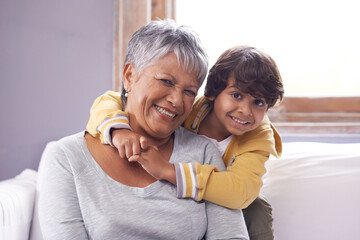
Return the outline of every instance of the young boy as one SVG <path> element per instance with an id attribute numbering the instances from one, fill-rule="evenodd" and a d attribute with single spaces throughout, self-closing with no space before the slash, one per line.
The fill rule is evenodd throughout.
<path id="1" fill-rule="evenodd" d="M 129 160 L 139 161 L 148 172 L 160 179 L 167 180 L 177 185 L 178 197 L 183 198 L 190 197 L 197 201 L 204 199 L 211 202 L 230 208 L 243 209 L 246 222 L 251 239 L 273 239 L 271 207 L 263 198 L 258 197 L 262 183 L 262 177 L 266 171 L 264 165 L 271 154 L 279 158 L 282 150 L 281 139 L 266 115 L 266 111 L 282 99 L 284 91 L 280 74 L 274 61 L 271 57 L 255 48 L 246 46 L 236 46 L 224 52 L 211 69 L 209 73 L 205 90 L 205 97 L 201 97 L 194 103 L 192 111 L 184 123 L 184 127 L 191 131 L 205 136 L 213 141 L 223 155 L 223 160 L 227 168 L 227 172 L 220 172 L 213 166 L 194 163 L 182 164 L 176 164 L 172 174 L 177 178 L 166 177 L 161 175 L 166 163 L 157 162 L 156 160 L 144 161 L 139 157 L 141 149 L 145 151 L 147 147 L 146 139 L 128 130 L 116 130 L 111 133 L 111 129 L 122 128 L 129 129 L 127 115 L 121 109 L 121 101 L 117 93 L 109 92 L 97 99 L 92 107 L 90 119 L 87 128 L 90 134 L 101 139 L 104 144 L 114 144 L 118 149 L 120 155 L 127 156 Z"/>

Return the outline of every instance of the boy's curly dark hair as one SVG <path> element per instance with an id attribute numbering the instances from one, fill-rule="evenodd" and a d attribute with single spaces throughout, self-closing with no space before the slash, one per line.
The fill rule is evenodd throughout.
<path id="1" fill-rule="evenodd" d="M 247 46 L 236 46 L 229 49 L 222 54 L 214 65 L 210 70 L 205 89 L 205 97 L 216 97 L 226 88 L 229 77 L 233 74 L 236 86 L 243 92 L 251 95 L 257 98 L 264 98 L 269 108 L 273 107 L 277 102 L 282 100 L 284 92 L 281 76 L 275 61 L 268 55 L 253 47 Z"/>

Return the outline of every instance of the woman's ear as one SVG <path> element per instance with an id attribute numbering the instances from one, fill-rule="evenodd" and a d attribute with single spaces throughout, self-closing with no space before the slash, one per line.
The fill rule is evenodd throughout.
<path id="1" fill-rule="evenodd" d="M 123 82 L 125 90 L 130 91 L 131 89 L 131 87 L 134 82 L 136 78 L 136 72 L 134 67 L 131 63 L 127 62 L 124 67 L 123 70 Z"/>

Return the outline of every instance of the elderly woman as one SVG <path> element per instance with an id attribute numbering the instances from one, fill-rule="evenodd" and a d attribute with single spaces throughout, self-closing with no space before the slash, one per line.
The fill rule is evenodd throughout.
<path id="1" fill-rule="evenodd" d="M 86 132 L 81 132 L 62 139 L 47 148 L 43 156 L 39 172 L 40 176 L 39 215 L 41 228 L 45 239 L 221 239 L 248 239 L 246 228 L 241 211 L 228 209 L 206 202 L 198 203 L 192 200 L 177 199 L 175 186 L 165 181 L 158 181 L 150 175 L 136 162 L 132 163 L 120 157 L 116 149 L 105 145 Z M 194 99 L 207 71 L 207 58 L 196 35 L 187 27 L 178 27 L 171 21 L 156 21 L 144 26 L 135 33 L 129 43 L 123 74 L 123 95 L 124 109 L 129 115 L 129 124 L 134 131 L 145 136 L 152 147 L 142 154 L 172 162 L 185 162 L 196 158 L 200 163 L 216 165 L 221 171 L 225 169 L 217 149 L 203 137 L 195 135 L 179 127 L 190 112 Z"/>

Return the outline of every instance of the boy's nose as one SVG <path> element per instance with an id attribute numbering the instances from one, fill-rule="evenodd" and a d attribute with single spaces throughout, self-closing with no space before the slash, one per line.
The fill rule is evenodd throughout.
<path id="1" fill-rule="evenodd" d="M 250 103 L 246 101 L 244 101 L 239 108 L 239 110 L 243 115 L 247 116 L 251 116 L 252 114 L 252 112 L 251 103 Z"/>

